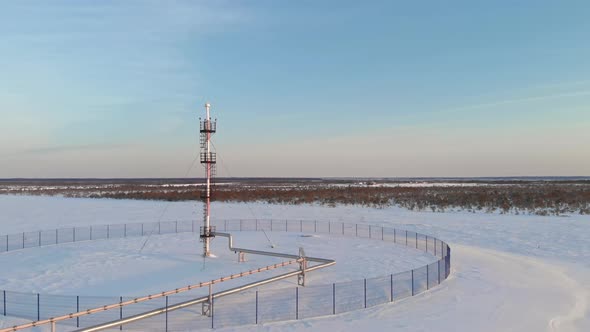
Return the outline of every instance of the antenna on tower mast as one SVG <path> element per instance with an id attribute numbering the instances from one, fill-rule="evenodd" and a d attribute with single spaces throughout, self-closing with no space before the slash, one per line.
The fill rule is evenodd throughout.
<path id="1" fill-rule="evenodd" d="M 204 120 L 200 120 L 200 160 L 201 164 L 204 164 L 206 172 L 206 185 L 204 189 L 201 193 L 201 198 L 204 202 L 203 225 L 200 230 L 200 238 L 203 243 L 203 256 L 208 258 L 211 254 L 210 249 L 210 242 L 211 238 L 215 237 L 215 226 L 210 226 L 210 208 L 212 189 L 211 191 L 212 179 L 215 175 L 216 171 L 216 153 L 211 152 L 211 137 L 216 131 L 216 120 L 212 122 L 210 115 L 210 104 L 206 102 L 205 106 L 206 112 L 206 116 Z"/>

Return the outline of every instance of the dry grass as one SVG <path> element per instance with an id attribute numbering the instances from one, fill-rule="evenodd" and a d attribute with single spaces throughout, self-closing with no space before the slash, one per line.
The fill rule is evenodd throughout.
<path id="1" fill-rule="evenodd" d="M 523 213 L 545 215 L 580 214 L 590 214 L 590 182 L 547 182 L 483 183 L 478 186 L 391 187 L 383 186 L 362 186 L 350 183 L 330 183 L 326 181 L 316 183 L 300 180 L 295 181 L 262 181 L 254 182 L 244 181 L 229 185 L 217 186 L 212 200 L 227 202 L 266 202 L 276 204 L 304 204 L 313 203 L 331 206 L 339 204 L 375 207 L 385 207 L 395 205 L 412 210 L 422 210 L 439 211 L 458 210 L 509 213 Z M 165 181 L 158 182 L 134 180 L 129 183 L 122 182 L 112 183 L 64 183 L 50 186 L 41 184 L 0 185 L 1 192 L 14 194 L 59 195 L 70 197 L 180 201 L 196 200 L 199 196 L 200 190 L 197 186 L 182 187 L 172 187 L 163 185 Z"/>

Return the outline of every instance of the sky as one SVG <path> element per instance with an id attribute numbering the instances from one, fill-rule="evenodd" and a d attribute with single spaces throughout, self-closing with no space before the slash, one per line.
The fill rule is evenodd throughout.
<path id="1" fill-rule="evenodd" d="M 212 103 L 212 116 L 218 119 L 218 130 L 212 139 L 219 159 L 218 176 L 289 177 L 590 176 L 590 1 L 280 1 L 0 1 L 0 178 L 129 177 L 168 177 L 203 176 L 203 167 L 192 164 L 198 152 L 198 121 L 204 114 L 204 102 Z"/>

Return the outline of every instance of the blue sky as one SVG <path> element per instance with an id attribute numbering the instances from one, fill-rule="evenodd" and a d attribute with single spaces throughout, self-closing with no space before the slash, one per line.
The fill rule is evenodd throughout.
<path id="1" fill-rule="evenodd" d="M 182 177 L 198 151 L 197 130 L 205 101 L 210 101 L 219 123 L 214 145 L 224 164 L 219 166 L 221 176 L 475 176 L 590 175 L 590 2 L 584 1 L 90 1 L 0 1 L 0 177 Z M 203 172 L 198 165 L 188 173 L 197 177 Z"/>

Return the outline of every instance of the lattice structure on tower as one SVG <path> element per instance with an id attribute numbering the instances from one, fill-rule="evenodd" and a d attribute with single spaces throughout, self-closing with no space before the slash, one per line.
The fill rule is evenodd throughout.
<path id="1" fill-rule="evenodd" d="M 210 241 L 215 235 L 215 227 L 210 225 L 210 214 L 213 180 L 216 174 L 216 153 L 211 151 L 211 137 L 216 131 L 216 120 L 212 121 L 210 115 L 210 103 L 205 104 L 206 111 L 206 115 L 205 119 L 200 119 L 200 163 L 204 165 L 206 173 L 206 184 L 199 197 L 204 201 L 203 218 L 203 225 L 200 229 L 200 238 L 203 243 L 203 256 L 207 257 L 211 255 L 210 248 Z"/>

